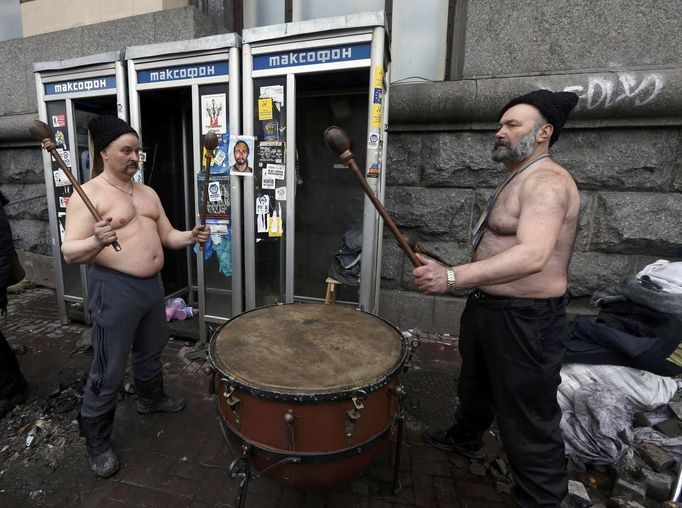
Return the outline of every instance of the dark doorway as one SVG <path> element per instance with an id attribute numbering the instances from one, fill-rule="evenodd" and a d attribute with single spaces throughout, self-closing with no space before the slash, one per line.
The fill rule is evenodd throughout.
<path id="1" fill-rule="evenodd" d="M 142 149 L 147 157 L 144 166 L 144 182 L 156 191 L 172 226 L 179 230 L 186 230 L 192 228 L 191 219 L 194 215 L 194 197 L 190 183 L 192 163 L 192 147 L 191 96 L 190 87 L 140 92 L 140 118 Z M 194 265 L 190 264 L 187 249 L 175 250 L 164 249 L 165 262 L 162 274 L 166 296 L 184 296 L 186 300 L 191 300 L 189 293 L 190 280 L 196 280 L 195 276 L 189 277 Z"/>
<path id="2" fill-rule="evenodd" d="M 357 163 L 361 169 L 365 167 L 367 131 L 369 70 L 359 70 L 297 76 L 296 127 L 298 168 L 296 196 L 295 273 L 294 292 L 296 297 L 325 298 L 325 280 L 334 255 L 342 245 L 345 233 L 354 228 L 361 233 L 364 201 L 364 193 L 353 173 L 343 165 L 324 143 L 323 134 L 327 126 L 336 125 L 345 130 L 353 142 Z M 359 287 L 347 286 L 338 287 L 337 300 L 359 302 Z"/>

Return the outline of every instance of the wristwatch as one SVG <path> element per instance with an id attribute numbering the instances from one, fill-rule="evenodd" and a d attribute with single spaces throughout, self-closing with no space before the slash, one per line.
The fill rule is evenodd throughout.
<path id="1" fill-rule="evenodd" d="M 454 271 L 452 268 L 448 268 L 447 271 L 447 292 L 451 294 L 455 293 L 456 285 L 456 276 Z"/>

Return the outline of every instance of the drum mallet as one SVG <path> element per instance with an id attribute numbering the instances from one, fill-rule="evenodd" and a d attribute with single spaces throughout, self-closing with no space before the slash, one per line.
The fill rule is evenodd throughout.
<path id="1" fill-rule="evenodd" d="M 59 167 L 64 173 L 91 213 L 96 222 L 100 222 L 102 218 L 83 190 L 80 185 L 62 159 L 57 150 L 55 142 L 52 140 L 50 128 L 43 121 L 35 120 L 29 130 L 30 134 L 41 143 L 43 148 L 49 153 L 57 163 Z M 120 244 L 115 240 L 111 245 L 117 253 L 121 249 Z"/>
<path id="2" fill-rule="evenodd" d="M 395 238 L 398 244 L 408 257 L 412 264 L 416 267 L 423 266 L 412 249 L 368 184 L 364 176 L 361 172 L 355 160 L 355 155 L 352 153 L 350 140 L 346 133 L 340 128 L 335 126 L 330 126 L 325 130 L 324 135 L 325 142 L 330 149 L 338 156 L 343 163 L 351 169 L 361 184 L 365 192 L 383 219 L 389 229 Z"/>
<path id="3" fill-rule="evenodd" d="M 202 203 L 200 214 L 200 221 L 202 226 L 206 224 L 207 207 L 210 175 L 210 170 L 212 163 L 214 150 L 216 149 L 219 143 L 217 135 L 214 132 L 210 131 L 204 135 L 203 142 L 205 151 L 204 158 L 204 183 Z M 199 247 L 202 252 L 204 249 L 204 245 L 201 243 Z"/>

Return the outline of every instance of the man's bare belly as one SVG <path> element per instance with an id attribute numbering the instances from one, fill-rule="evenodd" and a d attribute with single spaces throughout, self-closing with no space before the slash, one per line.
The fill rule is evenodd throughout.
<path id="1" fill-rule="evenodd" d="M 527 298 L 551 298 L 563 296 L 567 289 L 567 268 L 571 253 L 571 246 L 567 251 L 559 244 L 542 271 L 507 283 L 480 286 L 481 290 L 494 295 Z M 496 235 L 493 231 L 487 230 L 475 254 L 474 261 L 486 259 L 512 247 L 517 243 L 516 237 L 512 235 Z"/>
<path id="2" fill-rule="evenodd" d="M 131 222 L 116 230 L 118 241 L 121 246 L 121 251 L 117 252 L 111 247 L 106 247 L 94 258 L 94 263 L 109 268 L 138 277 L 149 277 L 159 272 L 164 265 L 164 253 L 158 233 L 156 221 L 147 217 L 137 215 Z"/>

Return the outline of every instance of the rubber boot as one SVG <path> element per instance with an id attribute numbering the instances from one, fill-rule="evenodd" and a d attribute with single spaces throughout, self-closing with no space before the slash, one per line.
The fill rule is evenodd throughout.
<path id="1" fill-rule="evenodd" d="M 156 412 L 180 412 L 185 406 L 185 399 L 178 397 L 170 397 L 164 392 L 163 379 L 163 373 L 160 373 L 148 381 L 142 381 L 135 379 L 135 383 L 138 393 L 138 397 L 136 403 L 136 407 L 139 414 L 146 414 Z"/>
<path id="2" fill-rule="evenodd" d="M 111 476 L 117 472 L 119 468 L 119 463 L 118 458 L 111 446 L 110 440 L 116 407 L 103 415 L 95 417 L 83 417 L 80 413 L 77 419 L 79 424 L 80 433 L 86 440 L 86 447 L 90 469 L 100 478 L 106 478 Z"/>

